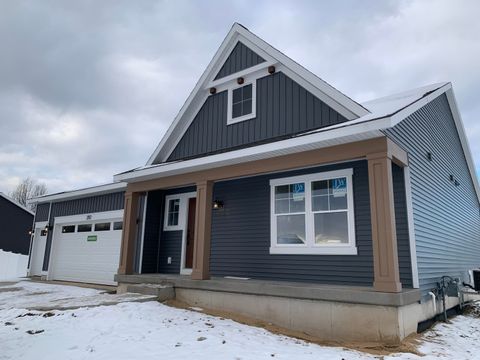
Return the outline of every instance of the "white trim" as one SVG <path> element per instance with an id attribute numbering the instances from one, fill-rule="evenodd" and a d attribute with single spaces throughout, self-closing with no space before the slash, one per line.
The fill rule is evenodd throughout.
<path id="1" fill-rule="evenodd" d="M 183 230 L 182 215 L 182 194 L 176 194 L 172 195 L 169 195 L 165 196 L 165 206 L 163 226 L 163 231 L 176 231 Z M 178 218 L 177 222 L 178 221 L 177 225 L 169 225 L 168 223 L 169 207 L 169 202 L 173 200 L 178 200 L 179 202 Z"/>
<path id="2" fill-rule="evenodd" d="M 141 240 L 139 259 L 138 269 L 138 273 L 140 274 L 142 273 L 143 257 L 144 244 L 145 226 L 145 222 L 147 209 L 148 197 L 148 192 L 147 192 L 144 198 L 144 203 L 142 219 Z"/>
<path id="3" fill-rule="evenodd" d="M 133 182 L 203 170 L 268 158 L 311 150 L 384 136 L 380 130 L 385 128 L 389 124 L 389 119 L 382 119 L 377 122 L 369 122 L 356 124 L 351 126 L 339 127 L 334 128 L 330 127 L 321 131 L 302 136 L 227 152 L 193 159 L 150 166 L 134 171 L 115 175 L 113 179 L 121 181 Z"/>
<path id="4" fill-rule="evenodd" d="M 233 124 L 252 119 L 256 117 L 256 86 L 257 78 L 255 78 L 246 80 L 243 84 L 239 85 L 235 83 L 228 89 L 227 104 L 227 125 Z M 241 88 L 248 85 L 252 85 L 252 99 L 251 97 L 252 104 L 252 112 L 239 117 L 233 118 L 233 91 L 239 88 Z"/>
<path id="5" fill-rule="evenodd" d="M 76 215 L 65 216 L 59 217 L 55 217 L 55 225 L 60 225 L 70 223 L 74 224 L 81 222 L 90 223 L 95 224 L 93 223 L 99 222 L 103 220 L 108 220 L 110 219 L 115 220 L 120 218 L 123 219 L 124 210 L 117 210 L 113 211 L 102 212 L 92 213 L 87 213 Z"/>
<path id="6" fill-rule="evenodd" d="M 208 85 L 213 83 L 218 71 L 230 54 L 237 42 L 240 41 L 267 61 L 257 68 L 260 69 L 274 63 L 278 63 L 282 65 L 284 73 L 336 111 L 349 120 L 358 118 L 369 113 L 369 111 L 309 71 L 304 68 L 240 25 L 235 22 L 189 96 L 153 153 L 147 162 L 148 166 L 157 160 L 161 162 L 166 160 L 180 140 L 208 96 Z M 234 75 L 238 77 L 239 73 Z"/>
<path id="7" fill-rule="evenodd" d="M 416 247 L 416 242 L 414 224 L 413 206 L 412 199 L 411 188 L 410 173 L 410 169 L 407 165 L 404 169 L 404 181 L 405 185 L 406 203 L 407 217 L 409 240 L 410 256 L 412 276 L 412 282 L 413 288 L 419 288 L 419 281 L 417 260 Z"/>
<path id="8" fill-rule="evenodd" d="M 55 194 L 47 195 L 35 198 L 30 199 L 26 202 L 29 204 L 36 203 L 43 203 L 51 201 L 78 198 L 92 195 L 99 195 L 108 193 L 113 192 L 126 188 L 127 184 L 120 182 L 116 182 L 110 184 L 97 186 L 93 187 L 76 190 Z"/>
<path id="9" fill-rule="evenodd" d="M 13 199 L 2 192 L 0 192 L 0 197 L 2 197 L 6 200 L 10 202 L 18 207 L 32 215 L 35 215 L 35 213 L 30 210 Z"/>
<path id="10" fill-rule="evenodd" d="M 192 268 L 186 268 L 186 246 L 187 238 L 188 224 L 189 204 L 189 200 L 192 198 L 196 198 L 196 192 L 189 192 L 191 193 L 186 193 L 184 197 L 185 206 L 185 212 L 184 227 L 182 235 L 181 261 L 180 274 L 183 275 L 190 275 L 192 272 Z"/>
<path id="11" fill-rule="evenodd" d="M 352 168 L 323 172 L 270 180 L 270 231 L 271 237 L 270 254 L 294 254 L 317 255 L 357 255 L 354 212 L 353 193 L 353 186 L 352 182 L 353 172 Z M 347 177 L 347 210 L 335 211 L 328 211 L 328 213 L 337 212 L 347 212 L 348 240 L 348 244 L 330 245 L 316 245 L 314 240 L 315 236 L 314 223 L 314 216 L 318 211 L 312 211 L 312 205 L 311 182 L 326 180 L 340 177 Z M 281 244 L 277 244 L 277 217 L 283 215 L 290 215 L 288 214 L 275 214 L 275 187 L 300 182 L 305 184 L 305 207 L 303 212 L 297 214 L 305 216 L 305 244 L 295 244 L 289 245 Z M 291 213 L 292 216 L 298 213 Z"/>

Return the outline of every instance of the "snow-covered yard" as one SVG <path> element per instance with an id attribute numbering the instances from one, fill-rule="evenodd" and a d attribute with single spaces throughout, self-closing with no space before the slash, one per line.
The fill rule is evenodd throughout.
<path id="1" fill-rule="evenodd" d="M 472 315 L 455 317 L 450 324 L 440 324 L 423 335 L 418 350 L 427 355 L 422 357 L 409 353 L 392 354 L 387 356 L 373 355 L 343 348 L 326 347 L 271 333 L 261 328 L 240 324 L 230 320 L 211 316 L 199 312 L 174 308 L 143 298 L 119 299 L 120 303 L 106 306 L 95 306 L 108 300 L 109 295 L 98 290 L 68 286 L 22 281 L 16 284 L 0 284 L 0 359 L 161 359 L 381 359 L 479 359 L 480 319 Z M 47 304 L 60 304 L 63 310 L 40 311 L 32 309 Z M 68 305 L 75 306 L 90 305 L 82 308 L 65 310 Z M 128 302 L 133 300 L 140 300 L 145 302 Z"/>

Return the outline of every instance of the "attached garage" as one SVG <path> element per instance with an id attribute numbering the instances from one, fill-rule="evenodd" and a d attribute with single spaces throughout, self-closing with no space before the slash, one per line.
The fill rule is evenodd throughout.
<path id="1" fill-rule="evenodd" d="M 123 210 L 93 214 L 87 219 L 85 215 L 61 217 L 56 218 L 55 222 L 49 278 L 53 280 L 59 280 L 92 283 L 115 285 L 114 276 L 118 270 L 121 239 Z"/>
<path id="2" fill-rule="evenodd" d="M 124 190 L 126 185 L 122 183 L 115 183 L 96 187 L 43 196 L 30 201 L 38 204 L 35 218 L 35 228 L 30 249 L 29 276 L 39 275 L 49 280 L 57 280 L 100 284 L 115 285 L 114 276 L 117 272 L 119 264 L 123 220 Z"/>

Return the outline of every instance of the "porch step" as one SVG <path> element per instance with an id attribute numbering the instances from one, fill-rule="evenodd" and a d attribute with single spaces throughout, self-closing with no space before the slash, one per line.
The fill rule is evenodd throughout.
<path id="1" fill-rule="evenodd" d="M 175 298 L 175 292 L 173 284 L 167 283 L 165 284 L 130 284 L 126 287 L 127 292 L 133 293 L 137 293 L 145 295 L 151 295 L 156 296 L 158 301 L 163 301 L 173 299 Z"/>

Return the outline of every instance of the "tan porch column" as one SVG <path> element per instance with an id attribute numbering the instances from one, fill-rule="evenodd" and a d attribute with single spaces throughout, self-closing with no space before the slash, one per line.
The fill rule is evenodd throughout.
<path id="1" fill-rule="evenodd" d="M 194 247 L 193 266 L 191 278 L 195 280 L 206 280 L 210 278 L 209 270 L 210 254 L 211 221 L 213 186 L 213 181 L 201 181 L 196 184 L 197 187 L 195 232 Z"/>
<path id="2" fill-rule="evenodd" d="M 400 292 L 402 289 L 399 276 L 399 269 L 395 218 L 394 201 L 392 167 L 392 160 L 386 151 L 385 153 L 371 154 L 367 156 L 368 162 L 369 184 L 371 211 L 372 234 L 374 267 L 374 289 L 378 291 L 387 292 Z"/>
<path id="3" fill-rule="evenodd" d="M 136 227 L 139 199 L 140 193 L 136 192 L 127 192 L 125 194 L 125 202 L 124 209 L 123 226 L 119 268 L 117 273 L 124 275 L 133 273 L 134 263 L 134 253 L 136 234 Z"/>

